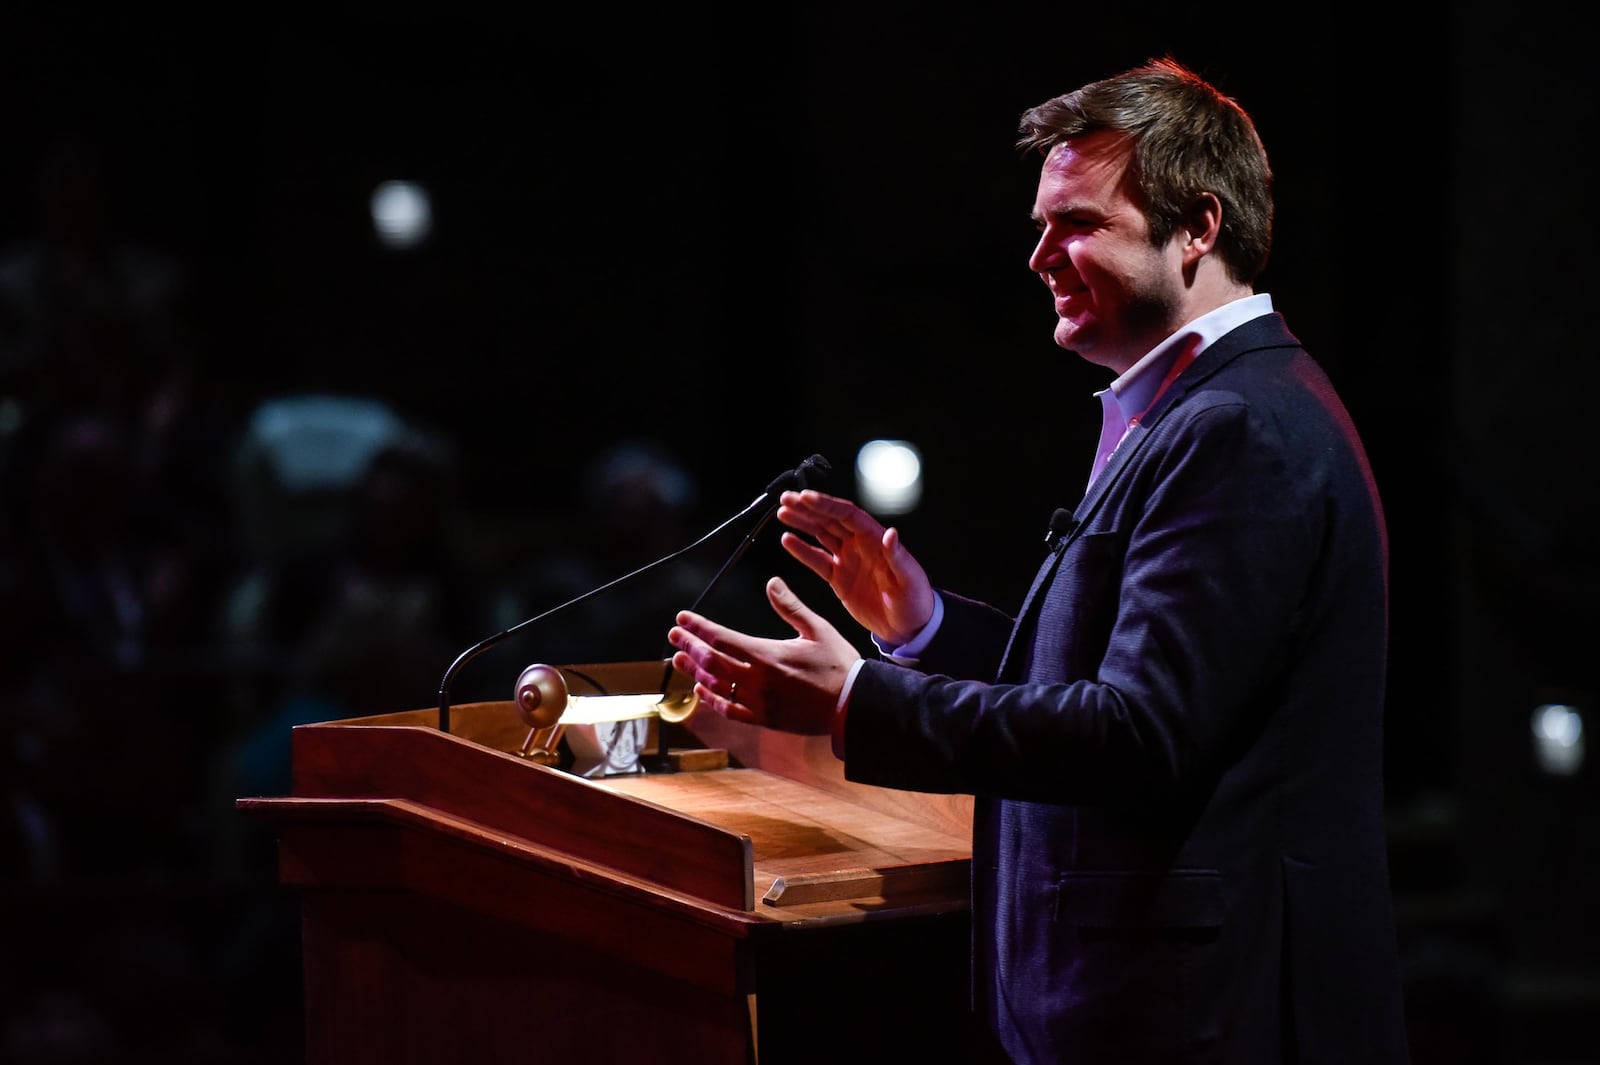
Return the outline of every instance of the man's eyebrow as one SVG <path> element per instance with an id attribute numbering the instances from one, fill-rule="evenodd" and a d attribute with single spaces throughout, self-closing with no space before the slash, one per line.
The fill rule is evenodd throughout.
<path id="1" fill-rule="evenodd" d="M 1031 210 L 1030 217 L 1035 221 L 1039 221 L 1049 218 L 1058 218 L 1075 215 L 1094 215 L 1100 212 L 1091 204 L 1080 201 L 1073 201 L 1055 205 L 1047 211 L 1042 211 L 1036 207 Z"/>

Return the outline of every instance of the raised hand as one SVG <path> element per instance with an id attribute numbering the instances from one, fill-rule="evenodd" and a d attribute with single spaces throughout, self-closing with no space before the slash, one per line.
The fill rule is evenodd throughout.
<path id="1" fill-rule="evenodd" d="M 850 615 L 867 630 L 890 644 L 903 644 L 919 633 L 931 618 L 935 607 L 935 591 L 921 566 L 900 541 L 898 529 L 883 526 L 871 514 L 848 500 L 809 489 L 798 492 L 783 492 L 776 518 L 789 528 L 780 540 L 789 554 L 827 582 Z"/>
<path id="2" fill-rule="evenodd" d="M 772 607 L 798 634 L 790 640 L 756 637 L 729 628 L 691 611 L 681 611 L 667 637 L 674 648 L 673 666 L 695 679 L 698 702 L 727 718 L 805 735 L 822 735 L 831 732 L 838 700 L 851 666 L 861 657 L 857 649 L 828 622 L 812 611 L 777 576 L 767 582 L 766 591 Z"/>

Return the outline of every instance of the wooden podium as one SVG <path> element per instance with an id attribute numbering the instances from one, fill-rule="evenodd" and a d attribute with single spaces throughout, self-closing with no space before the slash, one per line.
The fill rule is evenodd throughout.
<path id="1" fill-rule="evenodd" d="M 238 799 L 239 809 L 269 819 L 278 838 L 280 878 L 298 892 L 301 905 L 308 1065 L 397 1065 L 401 1063 L 672 1062 L 750 1065 L 845 1060 L 953 1060 L 966 1042 L 971 799 L 876 789 L 846 781 L 824 738 L 786 736 L 698 712 L 676 728 L 701 746 L 682 748 L 681 765 L 723 761 L 723 767 L 587 779 L 522 757 L 529 730 L 509 700 L 451 707 L 449 733 L 437 729 L 438 709 L 297 726 L 292 733 L 292 796 Z"/>

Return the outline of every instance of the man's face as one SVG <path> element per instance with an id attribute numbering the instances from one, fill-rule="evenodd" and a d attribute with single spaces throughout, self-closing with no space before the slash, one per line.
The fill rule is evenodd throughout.
<path id="1" fill-rule="evenodd" d="M 1041 235 L 1028 263 L 1052 292 L 1057 319 L 1054 336 L 1058 345 L 1120 374 L 1181 324 L 1174 316 L 1181 301 L 1182 264 L 1176 241 L 1161 249 L 1151 246 L 1146 218 L 1132 196 L 1128 144 L 1118 133 L 1098 132 L 1055 146 L 1043 162 L 1033 214 Z"/>

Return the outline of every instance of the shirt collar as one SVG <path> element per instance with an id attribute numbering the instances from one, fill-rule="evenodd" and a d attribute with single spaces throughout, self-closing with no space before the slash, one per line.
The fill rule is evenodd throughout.
<path id="1" fill-rule="evenodd" d="M 1107 389 L 1096 393 L 1109 415 L 1115 405 L 1124 424 L 1141 415 L 1156 401 L 1175 377 L 1203 350 L 1220 337 L 1242 324 L 1271 312 L 1273 308 L 1270 293 L 1256 293 L 1225 304 L 1191 321 L 1160 343 L 1110 384 Z"/>

